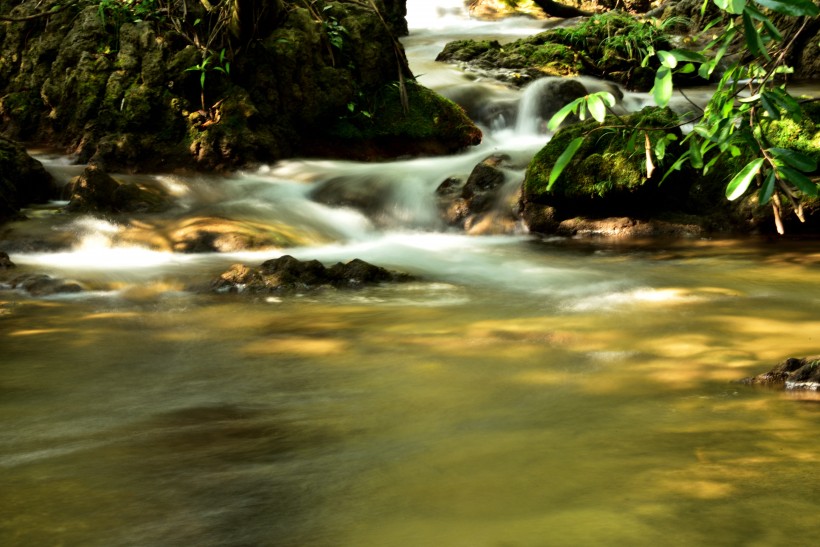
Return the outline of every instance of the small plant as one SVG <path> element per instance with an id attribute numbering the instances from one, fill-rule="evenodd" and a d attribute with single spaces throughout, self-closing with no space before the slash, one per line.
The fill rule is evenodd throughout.
<path id="1" fill-rule="evenodd" d="M 203 113 L 208 114 L 209 110 L 206 107 L 205 97 L 206 83 L 206 76 L 208 72 L 213 71 L 219 72 L 227 76 L 230 76 L 230 62 L 226 57 L 226 51 L 224 48 L 218 53 L 207 51 L 203 52 L 202 61 L 198 64 L 187 68 L 186 71 L 194 71 L 200 73 L 200 89 L 201 109 Z"/>

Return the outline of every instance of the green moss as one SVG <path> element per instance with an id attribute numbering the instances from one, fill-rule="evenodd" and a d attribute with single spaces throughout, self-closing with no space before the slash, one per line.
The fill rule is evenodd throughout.
<path id="1" fill-rule="evenodd" d="M 646 159 L 644 151 L 644 135 L 648 135 L 652 147 L 666 131 L 651 131 L 651 128 L 675 128 L 679 122 L 677 115 L 669 109 L 649 108 L 626 119 L 627 125 L 649 129 L 639 133 L 635 143 L 628 143 L 631 133 L 613 128 L 621 125 L 620 120 L 609 116 L 602 125 L 592 120 L 560 130 L 548 144 L 537 153 L 529 165 L 524 182 L 525 201 L 563 207 L 573 211 L 586 211 L 603 214 L 627 214 L 655 199 L 667 200 L 680 189 L 673 177 L 665 182 L 662 191 L 657 186 L 660 175 L 647 180 Z M 572 141 L 579 136 L 585 136 L 582 146 L 548 193 L 547 189 L 550 175 L 557 159 Z M 674 160 L 676 151 L 674 146 L 668 149 L 667 164 Z M 657 172 L 664 172 L 661 164 Z"/>
<path id="2" fill-rule="evenodd" d="M 803 105 L 804 117 L 797 122 L 785 118 L 777 121 L 773 121 L 767 126 L 766 137 L 772 146 L 792 149 L 813 158 L 820 164 L 820 105 L 813 103 L 807 103 Z"/>
<path id="3" fill-rule="evenodd" d="M 494 40 L 483 40 L 477 41 L 467 39 L 463 40 L 458 40 L 447 43 L 442 51 L 436 60 L 459 61 L 469 61 L 474 59 L 491 51 L 496 52 L 502 49 L 500 43 Z"/>
<path id="4" fill-rule="evenodd" d="M 409 109 L 406 113 L 401 102 L 400 86 L 396 83 L 385 86 L 377 93 L 372 101 L 360 106 L 360 112 L 350 116 L 345 116 L 335 122 L 329 132 L 333 136 L 345 139 L 374 139 L 382 137 L 399 137 L 413 139 L 453 139 L 459 142 L 470 141 L 478 130 L 460 107 L 453 102 L 430 90 L 413 82 L 407 82 L 406 86 Z"/>

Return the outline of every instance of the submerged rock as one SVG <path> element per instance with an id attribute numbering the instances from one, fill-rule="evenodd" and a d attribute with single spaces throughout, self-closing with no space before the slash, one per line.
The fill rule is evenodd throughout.
<path id="1" fill-rule="evenodd" d="M 301 261 L 289 255 L 285 255 L 276 259 L 266 261 L 259 268 L 253 268 L 240 264 L 236 264 L 211 282 L 211 289 L 217 292 L 284 293 L 303 291 L 312 291 L 324 288 L 351 289 L 391 282 L 403 282 L 413 279 L 407 274 L 393 272 L 358 259 L 345 263 L 338 263 L 328 269 L 318 260 Z"/>
<path id="2" fill-rule="evenodd" d="M 799 390 L 820 391 L 820 356 L 811 356 L 803 358 L 789 358 L 780 363 L 768 372 L 742 380 L 743 384 L 758 385 L 782 388 L 789 390 Z"/>
<path id="3" fill-rule="evenodd" d="M 45 274 L 25 274 L 7 280 L 6 284 L 9 288 L 22 290 L 34 296 L 42 297 L 58 294 L 66 294 L 82 292 L 84 289 L 78 282 L 59 278 L 55 278 Z"/>

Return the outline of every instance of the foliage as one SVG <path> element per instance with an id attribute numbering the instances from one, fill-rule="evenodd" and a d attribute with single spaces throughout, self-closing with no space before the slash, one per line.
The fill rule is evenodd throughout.
<path id="1" fill-rule="evenodd" d="M 652 93 L 657 104 L 665 107 L 672 98 L 675 75 L 697 74 L 707 81 L 722 69 L 715 93 L 704 109 L 692 119 L 693 129 L 681 141 L 684 149 L 662 180 L 686 164 L 706 174 L 725 161 L 736 162 L 739 167 L 726 185 L 725 196 L 730 200 L 738 199 L 754 187 L 760 206 L 771 202 L 778 231 L 783 234 L 781 211 L 783 201 L 788 199 L 799 219 L 803 220 L 801 198 L 818 196 L 818 185 L 808 176 L 817 170 L 817 159 L 791 147 L 774 146 L 769 137 L 771 124 L 785 119 L 800 123 L 804 114 L 798 99 L 791 95 L 779 76 L 792 71 L 785 63 L 786 54 L 794 42 L 796 34 L 787 41 L 764 12 L 764 8 L 789 16 L 803 18 L 798 34 L 805 27 L 807 20 L 820 14 L 820 9 L 810 0 L 713 0 L 717 7 L 729 15 L 728 22 L 701 50 L 678 49 L 649 51 L 646 59 L 655 58 L 661 63 L 655 75 Z M 656 140 L 652 146 L 646 141 L 647 173 L 651 174 L 652 157 L 663 158 L 671 133 L 666 132 L 667 137 Z M 735 56 L 726 67 L 731 45 L 741 37 L 746 48 L 745 55 Z M 553 171 L 561 172 L 570 161 L 577 146 L 572 146 Z M 583 112 L 583 104 L 592 111 L 590 99 L 584 98 L 572 104 Z M 641 128 L 623 126 L 622 130 L 635 135 Z M 709 0 L 704 0 L 704 12 Z"/>

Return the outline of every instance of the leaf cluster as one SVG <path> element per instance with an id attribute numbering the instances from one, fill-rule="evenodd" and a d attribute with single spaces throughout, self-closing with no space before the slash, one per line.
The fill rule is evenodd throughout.
<path id="1" fill-rule="evenodd" d="M 782 197 L 791 203 L 799 219 L 803 220 L 801 198 L 818 196 L 818 185 L 809 177 L 818 170 L 815 159 L 798 150 L 771 144 L 767 136 L 768 126 L 773 122 L 785 119 L 800 121 L 803 115 L 799 100 L 791 94 L 779 76 L 793 71 L 785 63 L 786 54 L 794 42 L 794 36 L 786 44 L 784 37 L 765 12 L 769 10 L 791 17 L 803 18 L 803 29 L 806 18 L 817 17 L 820 10 L 811 0 L 712 0 L 729 17 L 728 21 L 702 49 L 661 49 L 649 52 L 643 62 L 655 57 L 660 65 L 655 74 L 652 96 L 659 107 L 668 105 L 674 93 L 674 74 L 696 74 L 707 81 L 724 67 L 712 98 L 701 111 L 692 113 L 692 130 L 682 139 L 683 150 L 661 181 L 686 164 L 707 174 L 722 162 L 731 161 L 741 166 L 732 176 L 725 189 L 726 199 L 735 200 L 747 194 L 753 186 L 757 189 L 757 200 L 760 205 L 771 203 L 778 232 L 783 233 L 781 215 Z M 668 132 L 651 146 L 648 136 L 646 140 L 647 176 L 651 176 L 652 158 L 663 159 L 668 144 L 677 138 L 674 133 Z M 559 158 L 551 175 L 552 184 L 579 148 L 581 143 L 573 141 Z M 746 56 L 727 63 L 730 46 L 740 38 L 746 47 Z M 564 107 L 550 122 L 550 127 L 557 127 L 568 113 Z M 581 110 L 582 102 L 592 112 L 600 107 L 585 100 L 566 106 Z M 720 16 L 705 27 L 709 30 L 724 20 Z M 634 139 L 637 128 L 624 126 L 622 131 L 631 131 Z M 704 0 L 703 13 L 709 0 Z"/>

